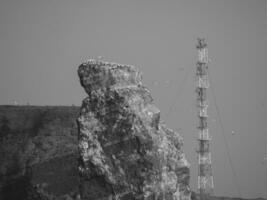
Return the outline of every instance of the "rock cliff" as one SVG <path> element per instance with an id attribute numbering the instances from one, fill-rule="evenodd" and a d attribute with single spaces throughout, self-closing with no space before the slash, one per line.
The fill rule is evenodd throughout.
<path id="1" fill-rule="evenodd" d="M 74 199 L 78 191 L 79 176 L 77 167 L 78 165 L 77 161 L 78 153 L 77 126 L 76 119 L 79 114 L 79 107 L 69 106 L 0 106 L 0 200 L 66 200 Z"/>
<path id="2" fill-rule="evenodd" d="M 79 154 L 79 171 L 81 179 L 80 192 L 82 199 L 89 200 L 111 199 L 128 200 L 134 199 L 155 200 L 177 200 L 190 199 L 189 178 L 189 165 L 181 148 L 183 141 L 180 135 L 167 127 L 160 119 L 160 111 L 155 105 L 148 89 L 142 85 L 142 79 L 140 71 L 135 66 L 124 65 L 93 60 L 89 61 L 80 65 L 78 71 L 81 84 L 88 95 L 83 101 L 78 120 Z"/>

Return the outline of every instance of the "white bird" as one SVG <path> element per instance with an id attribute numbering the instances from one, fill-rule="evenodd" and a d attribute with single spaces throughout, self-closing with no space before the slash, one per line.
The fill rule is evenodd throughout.
<path id="1" fill-rule="evenodd" d="M 264 157 L 262 161 L 261 162 L 264 166 L 265 162 L 266 160 L 267 162 L 267 157 Z"/>
<path id="2" fill-rule="evenodd" d="M 170 82 L 171 81 L 167 80 L 166 79 L 165 84 L 169 84 Z"/>
<path id="3" fill-rule="evenodd" d="M 102 60 L 104 58 L 101 56 L 97 56 L 97 60 Z"/>
<path id="4" fill-rule="evenodd" d="M 153 81 L 153 85 L 158 85 L 158 82 L 157 81 Z"/>
<path id="5" fill-rule="evenodd" d="M 18 103 L 15 99 L 13 102 L 13 105 L 17 106 L 18 104 Z"/>

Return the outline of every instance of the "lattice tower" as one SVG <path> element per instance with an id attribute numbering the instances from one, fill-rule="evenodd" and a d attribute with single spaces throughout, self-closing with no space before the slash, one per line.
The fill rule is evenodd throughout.
<path id="1" fill-rule="evenodd" d="M 196 47 L 198 51 L 198 60 L 196 66 L 196 70 L 197 84 L 196 88 L 197 98 L 197 103 L 199 124 L 197 128 L 198 130 L 198 147 L 197 151 L 198 155 L 198 187 L 200 198 L 200 200 L 208 200 L 209 196 L 213 194 L 214 185 L 213 180 L 211 156 L 210 145 L 211 147 L 211 138 L 209 134 L 208 123 L 208 116 L 207 111 L 208 107 L 207 94 L 207 89 L 209 88 L 208 71 L 208 62 L 209 64 L 207 44 L 204 39 L 198 39 Z"/>

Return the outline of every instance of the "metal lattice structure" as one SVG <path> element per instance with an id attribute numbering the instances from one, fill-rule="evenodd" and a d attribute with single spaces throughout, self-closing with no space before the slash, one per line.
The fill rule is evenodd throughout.
<path id="1" fill-rule="evenodd" d="M 207 89 L 209 88 L 208 71 L 208 52 L 207 45 L 204 39 L 198 39 L 196 47 L 198 51 L 198 61 L 196 67 L 197 85 L 196 90 L 197 96 L 198 118 L 199 118 L 198 133 L 199 133 L 198 140 L 198 147 L 197 151 L 198 155 L 198 187 L 200 198 L 200 200 L 206 200 L 213 192 L 214 185 L 213 180 L 211 160 L 211 151 L 210 153 L 211 139 L 209 134 L 208 123 L 208 117 L 207 110 L 208 106 L 207 95 Z"/>

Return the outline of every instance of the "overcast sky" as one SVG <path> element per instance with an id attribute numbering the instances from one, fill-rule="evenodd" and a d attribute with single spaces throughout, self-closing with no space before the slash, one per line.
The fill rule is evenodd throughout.
<path id="1" fill-rule="evenodd" d="M 184 139 L 184 150 L 191 165 L 191 187 L 196 190 L 197 178 L 197 157 L 195 152 L 197 133 L 196 100 L 195 87 L 195 64 L 197 57 L 195 46 L 197 36 L 205 37 L 208 43 L 209 55 L 211 59 L 210 70 L 217 99 L 233 164 L 237 173 L 237 180 L 243 197 L 267 197 L 267 159 L 267 135 L 266 131 L 267 113 L 266 77 L 267 73 L 267 0 L 203 0 L 165 1 L 153 0 L 145 1 L 109 0 L 105 1 L 97 0 L 72 1 L 68 0 L 0 0 L 0 104 L 10 104 L 15 100 L 22 104 L 30 103 L 36 105 L 80 105 L 82 100 L 86 95 L 79 83 L 77 72 L 78 65 L 87 59 L 101 55 L 107 61 L 136 65 L 143 71 L 143 83 L 150 89 L 156 104 L 160 109 L 162 118 L 171 128 L 179 130 Z M 215 109 L 213 100 L 209 94 L 209 121 L 210 131 L 213 139 L 212 152 L 212 157 L 215 185 L 215 195 L 238 196 L 237 187 L 234 182 L 221 131 Z"/>

